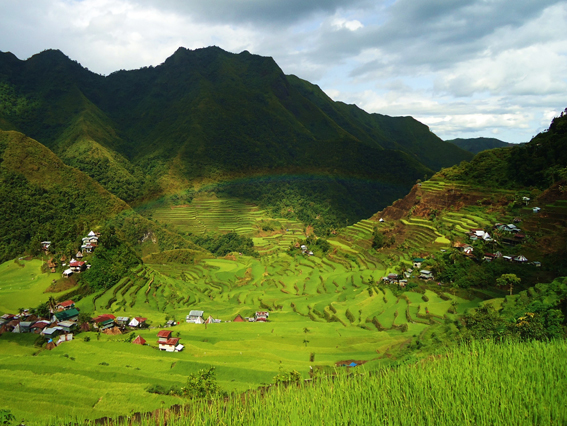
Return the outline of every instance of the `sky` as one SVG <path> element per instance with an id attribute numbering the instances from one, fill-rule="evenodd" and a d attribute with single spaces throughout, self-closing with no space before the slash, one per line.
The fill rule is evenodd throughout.
<path id="1" fill-rule="evenodd" d="M 58 49 L 93 72 L 105 75 L 120 69 L 133 69 L 162 63 L 180 47 L 195 49 L 214 45 L 235 53 L 245 50 L 255 54 L 273 57 L 283 71 L 317 84 L 334 100 L 357 105 L 368 112 L 399 116 L 412 116 L 429 126 L 442 139 L 481 137 L 493 137 L 509 142 L 525 142 L 548 127 L 551 120 L 567 107 L 567 0 L 182 0 L 0 0 L 0 51 L 11 52 L 23 60 L 45 49 Z"/>

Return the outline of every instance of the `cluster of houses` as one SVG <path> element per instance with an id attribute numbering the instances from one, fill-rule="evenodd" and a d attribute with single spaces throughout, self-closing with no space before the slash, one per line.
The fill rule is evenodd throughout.
<path id="1" fill-rule="evenodd" d="M 313 252 L 308 249 L 308 246 L 303 244 L 304 245 L 300 245 L 300 247 L 299 247 L 304 255 L 313 256 L 314 254 Z"/>
<path id="2" fill-rule="evenodd" d="M 67 300 L 56 305 L 49 318 L 41 318 L 35 315 L 29 314 L 29 310 L 25 310 L 21 313 L 17 315 L 13 314 L 4 314 L 0 319 L 0 334 L 7 332 L 18 333 L 35 333 L 45 336 L 48 340 L 48 348 L 51 349 L 63 342 L 68 341 L 73 339 L 73 334 L 79 331 L 90 331 L 92 325 L 92 329 L 104 332 L 109 332 L 116 329 L 124 331 L 128 327 L 131 329 L 139 329 L 147 326 L 146 322 L 148 318 L 136 317 L 116 317 L 111 314 L 104 314 L 90 320 L 90 323 L 78 324 L 79 312 L 73 300 Z"/>
<path id="3" fill-rule="evenodd" d="M 395 273 L 391 273 L 384 277 L 382 277 L 381 282 L 385 284 L 396 284 L 402 287 L 406 286 L 410 277 L 412 277 L 414 270 L 420 270 L 419 273 L 418 278 L 426 280 L 434 280 L 434 276 L 432 272 L 424 269 L 420 269 L 424 260 L 423 258 L 414 258 L 412 261 L 413 268 L 409 268 L 401 275 Z M 403 275 L 403 279 L 399 277 Z"/>
<path id="4" fill-rule="evenodd" d="M 73 339 L 73 334 L 78 328 L 77 323 L 79 312 L 72 300 L 68 300 L 58 304 L 55 309 L 50 318 L 41 318 L 35 315 L 29 313 L 29 310 L 25 310 L 18 315 L 10 314 L 4 314 L 0 319 L 0 334 L 7 332 L 18 333 L 32 333 L 44 335 L 48 340 L 48 348 L 50 349 L 62 343 Z"/>
<path id="5" fill-rule="evenodd" d="M 121 330 L 125 330 L 127 326 L 133 329 L 138 329 L 147 327 L 147 318 L 141 317 L 132 317 L 132 318 L 123 316 L 117 317 L 111 314 L 102 314 L 91 320 L 94 329 L 96 330 L 103 331 L 116 328 L 116 327 Z"/>
<path id="6" fill-rule="evenodd" d="M 86 237 L 82 238 L 82 242 L 81 249 L 76 253 L 75 258 L 72 258 L 68 266 L 69 266 L 63 273 L 63 277 L 68 277 L 75 273 L 80 273 L 85 270 L 90 268 L 90 265 L 79 259 L 83 259 L 84 253 L 92 253 L 98 245 L 98 240 L 101 234 L 90 231 Z M 67 266 L 66 264 L 62 264 L 63 266 Z"/>
<path id="7" fill-rule="evenodd" d="M 218 323 L 223 322 L 219 319 L 215 319 L 211 316 L 204 320 L 204 311 L 197 310 L 193 310 L 187 315 L 186 320 L 187 323 L 204 324 Z M 231 322 L 267 322 L 269 317 L 269 312 L 265 311 L 256 311 L 253 317 L 242 317 L 239 313 Z"/>

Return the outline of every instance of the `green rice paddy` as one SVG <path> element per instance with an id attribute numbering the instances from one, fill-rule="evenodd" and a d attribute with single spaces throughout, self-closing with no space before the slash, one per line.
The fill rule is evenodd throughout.
<path id="1" fill-rule="evenodd" d="M 286 251 L 296 240 L 305 238 L 303 224 L 287 219 L 275 219 L 283 226 L 272 232 L 261 232 L 262 220 L 275 220 L 254 206 L 227 199 L 196 199 L 188 206 L 160 207 L 152 212 L 154 218 L 173 227 L 181 233 L 233 232 L 252 237 L 261 258 L 236 255 L 230 258 L 201 259 L 189 264 L 145 264 L 125 277 L 116 286 L 78 300 L 77 307 L 93 316 L 109 312 L 117 316 L 141 316 L 149 319 L 150 328 L 139 333 L 151 345 L 142 347 L 128 343 L 123 335 L 113 336 L 84 333 L 49 352 L 32 346 L 35 336 L 6 333 L 0 339 L 0 401 L 11 401 L 8 407 L 19 417 L 31 420 L 68 416 L 96 418 L 164 408 L 180 402 L 178 397 L 150 394 L 144 389 L 151 384 L 183 386 L 188 374 L 215 365 L 220 385 L 229 392 L 240 392 L 272 382 L 274 376 L 283 371 L 298 370 L 305 379 L 312 368 L 333 368 L 337 362 L 347 360 L 365 361 L 368 371 L 380 369 L 404 354 L 404 348 L 419 339 L 424 341 L 440 330 L 444 318 L 450 319 L 481 303 L 480 299 L 469 300 L 421 286 L 420 292 L 401 293 L 395 288 L 377 284 L 384 275 L 410 265 L 415 253 L 435 252 L 451 243 L 447 237 L 491 222 L 492 218 L 476 208 L 445 214 L 435 220 L 411 217 L 392 223 L 363 220 L 342 230 L 328 239 L 332 250 L 312 257 Z M 43 293 L 52 280 L 52 275 L 40 274 L 41 261 L 0 264 L 0 312 L 13 312 L 21 307 L 33 307 L 46 300 L 48 295 Z M 179 334 L 186 349 L 179 353 L 160 352 L 155 348 L 157 331 L 170 318 L 181 323 L 171 330 Z M 400 225 L 404 237 L 402 246 L 395 250 L 376 251 L 372 249 L 373 229 L 387 230 Z M 203 310 L 205 318 L 210 315 L 224 322 L 216 324 L 187 324 L 184 319 L 190 310 Z M 258 310 L 270 311 L 269 323 L 231 323 L 236 316 L 250 317 Z M 443 182 L 424 182 L 423 189 L 437 191 Z M 29 405 L 30 394 L 40 403 Z M 449 326 L 443 333 L 452 333 Z"/>

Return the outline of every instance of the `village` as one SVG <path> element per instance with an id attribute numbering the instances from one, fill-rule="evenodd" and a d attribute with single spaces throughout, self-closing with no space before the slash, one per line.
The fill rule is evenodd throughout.
<path id="1" fill-rule="evenodd" d="M 78 333 L 91 331 L 113 335 L 118 335 L 142 329 L 169 328 L 180 324 L 173 320 L 169 320 L 162 326 L 156 327 L 148 325 L 148 319 L 143 317 L 136 317 L 116 316 L 112 314 L 102 314 L 79 322 L 80 313 L 73 300 L 67 300 L 54 306 L 49 318 L 41 318 L 26 309 L 17 314 L 5 314 L 0 317 L 0 336 L 4 333 L 34 333 L 44 337 L 46 341 L 46 349 L 50 350 L 65 342 L 71 341 Z M 180 337 L 172 337 L 172 330 L 160 330 L 157 334 L 157 350 L 169 352 L 178 352 L 184 349 L 184 345 L 179 343 Z M 187 323 L 208 325 L 224 322 L 219 319 L 215 319 L 210 315 L 205 320 L 204 311 L 196 310 L 191 310 L 185 319 Z M 224 321 L 240 323 L 247 322 L 268 322 L 269 312 L 265 311 L 257 311 L 250 317 L 244 317 L 239 314 L 232 320 Z M 141 345 L 147 345 L 146 340 L 139 335 L 130 343 Z"/>
<path id="2" fill-rule="evenodd" d="M 458 250 L 462 256 L 467 257 L 476 262 L 490 262 L 496 259 L 500 259 L 521 264 L 529 264 L 537 267 L 541 267 L 541 262 L 537 261 L 530 261 L 523 255 L 503 255 L 501 251 L 496 251 L 492 250 L 492 252 L 483 251 L 479 254 L 475 252 L 474 242 L 492 243 L 493 248 L 497 241 L 485 229 L 472 229 L 466 234 L 470 242 L 466 243 L 457 241 L 453 243 L 452 247 Z M 404 288 L 408 283 L 408 278 L 415 278 L 434 281 L 435 278 L 431 270 L 423 269 L 419 269 L 426 259 L 422 258 L 414 258 L 412 261 L 412 267 L 404 270 L 400 273 L 391 273 L 381 278 L 380 282 L 383 284 L 394 284 Z M 514 246 L 521 244 L 526 241 L 527 235 L 516 225 L 522 221 L 517 217 L 512 221 L 515 223 L 506 224 L 498 223 L 494 224 L 493 229 L 498 235 L 499 245 Z M 535 214 L 540 211 L 539 207 L 535 207 L 533 210 Z M 447 251 L 442 248 L 441 252 Z M 488 247 L 485 243 L 484 247 Z"/>

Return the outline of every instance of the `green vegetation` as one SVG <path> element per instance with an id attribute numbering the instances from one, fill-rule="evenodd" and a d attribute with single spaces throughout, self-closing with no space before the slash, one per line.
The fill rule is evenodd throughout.
<path id="1" fill-rule="evenodd" d="M 94 74 L 56 50 L 48 50 L 21 62 L 9 53 L 0 55 L 1 76 L 0 97 L 7 105 L 0 113 L 0 129 L 21 131 L 54 151 L 65 163 L 86 173 L 113 194 L 130 203 L 137 204 L 166 195 L 176 204 L 206 183 L 219 184 L 223 194 L 252 201 L 280 217 L 279 210 L 293 208 L 289 217 L 313 226 L 323 232 L 369 216 L 405 194 L 415 180 L 436 170 L 471 158 L 470 154 L 438 138 L 424 125 L 409 117 L 397 118 L 367 113 L 355 107 L 332 101 L 317 87 L 294 76 L 286 76 L 272 59 L 243 52 L 237 55 L 212 47 L 192 51 L 180 48 L 160 66 L 117 72 L 105 77 Z M 242 184 L 240 180 L 253 178 L 255 182 Z"/>
<path id="2" fill-rule="evenodd" d="M 459 138 L 451 140 L 446 140 L 446 141 L 454 144 L 461 148 L 474 154 L 477 154 L 481 152 L 489 149 L 509 147 L 514 145 L 495 138 L 488 138 L 480 137 L 478 138 L 469 138 L 467 139 Z"/>
<path id="3" fill-rule="evenodd" d="M 167 425 L 226 424 L 259 425 L 273 425 L 276 418 L 278 424 L 300 425 L 317 424 L 341 424 L 351 422 L 358 424 L 427 425 L 434 423 L 440 425 L 470 424 L 481 425 L 505 425 L 562 424 L 567 421 L 567 411 L 563 402 L 567 389 L 565 381 L 558 381 L 550 386 L 548 377 L 561 378 L 567 374 L 565 355 L 567 347 L 564 341 L 497 344 L 487 341 L 453 348 L 449 354 L 443 351 L 419 363 L 402 364 L 395 368 L 386 367 L 370 372 L 363 366 L 352 369 L 346 374 L 340 371 L 333 377 L 314 377 L 313 383 L 302 383 L 292 386 L 277 386 L 263 392 L 252 392 L 228 400 L 196 401 L 181 407 L 182 416 L 169 413 Z M 144 418 L 134 421 L 135 425 L 155 424 L 156 418 L 165 421 L 166 411 L 157 411 L 154 418 Z M 132 420 L 123 419 L 113 424 L 128 424 Z M 72 418 L 66 416 L 53 422 L 65 421 Z M 148 397 L 148 410 L 152 405 L 152 398 Z M 165 400 L 172 397 L 160 396 Z"/>

